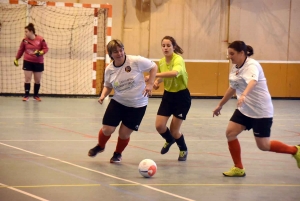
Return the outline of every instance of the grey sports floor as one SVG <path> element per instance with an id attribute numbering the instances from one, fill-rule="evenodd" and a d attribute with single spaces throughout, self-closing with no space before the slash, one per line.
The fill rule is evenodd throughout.
<path id="1" fill-rule="evenodd" d="M 220 117 L 212 118 L 212 111 L 220 100 L 214 99 L 192 99 L 192 106 L 187 119 L 183 124 L 182 130 L 184 134 L 189 151 L 187 162 L 178 162 L 178 147 L 174 144 L 166 155 L 161 155 L 160 150 L 165 141 L 156 133 L 154 124 L 157 111 L 161 98 L 151 98 L 144 118 L 139 131 L 132 134 L 130 143 L 123 153 L 122 164 L 110 164 L 109 161 L 115 149 L 118 132 L 114 133 L 107 144 L 105 152 L 98 154 L 94 159 L 87 156 L 88 150 L 96 145 L 98 132 L 101 126 L 102 118 L 109 100 L 105 100 L 104 104 L 100 105 L 95 98 L 60 98 L 42 97 L 42 102 L 36 102 L 31 98 L 29 102 L 22 102 L 20 97 L 0 97 L 0 201 L 27 201 L 36 200 L 67 201 L 92 201 L 96 200 L 113 201 L 117 200 L 132 201 L 169 201 L 192 200 L 215 201 L 272 201 L 276 200 L 285 201 L 300 201 L 300 171 L 291 155 L 263 152 L 256 147 L 251 131 L 245 131 L 239 137 L 242 148 L 242 156 L 247 176 L 243 178 L 228 178 L 222 176 L 222 172 L 228 170 L 233 164 L 227 146 L 225 131 L 228 121 L 236 106 L 236 100 L 232 99 L 224 106 Z M 300 100 L 274 100 L 275 114 L 271 137 L 292 145 L 300 144 Z M 158 167 L 157 173 L 150 179 L 143 178 L 138 171 L 138 163 L 145 158 L 149 158 L 155 161 Z"/>

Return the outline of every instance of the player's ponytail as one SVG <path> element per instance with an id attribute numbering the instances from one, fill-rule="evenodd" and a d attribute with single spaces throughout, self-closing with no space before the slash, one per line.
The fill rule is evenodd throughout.
<path id="1" fill-rule="evenodd" d="M 247 45 L 247 56 L 250 56 L 254 54 L 254 52 L 253 48 L 249 45 Z"/>
<path id="2" fill-rule="evenodd" d="M 33 32 L 33 34 L 35 34 L 35 30 L 34 25 L 33 23 L 29 23 L 25 28 L 26 29 L 29 31 Z"/>

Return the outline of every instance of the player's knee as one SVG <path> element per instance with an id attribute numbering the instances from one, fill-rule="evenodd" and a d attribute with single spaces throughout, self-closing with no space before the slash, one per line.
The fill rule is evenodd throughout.
<path id="1" fill-rule="evenodd" d="M 119 132 L 119 138 L 125 140 L 130 138 L 131 133 L 123 133 Z"/>
<path id="2" fill-rule="evenodd" d="M 257 147 L 262 151 L 269 151 L 270 147 L 268 146 L 270 145 L 264 144 L 257 143 Z"/>
<path id="3" fill-rule="evenodd" d="M 166 126 L 162 124 L 156 124 L 156 129 L 158 133 L 164 133 L 166 130 Z"/>
<path id="4" fill-rule="evenodd" d="M 112 134 L 115 130 L 115 127 L 114 129 L 109 127 L 104 127 L 103 126 L 102 131 L 105 136 L 108 136 Z"/>
<path id="5" fill-rule="evenodd" d="M 174 128 L 170 127 L 170 131 L 173 136 L 178 136 L 178 139 L 181 135 L 180 129 L 179 131 L 177 128 Z"/>
<path id="6" fill-rule="evenodd" d="M 231 139 L 237 138 L 235 137 L 239 134 L 235 132 L 232 130 L 226 130 L 226 138 L 230 140 Z"/>

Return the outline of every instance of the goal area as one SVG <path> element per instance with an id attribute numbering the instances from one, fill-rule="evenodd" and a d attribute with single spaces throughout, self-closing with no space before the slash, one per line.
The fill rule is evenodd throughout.
<path id="1" fill-rule="evenodd" d="M 105 67 L 110 60 L 106 52 L 106 45 L 111 39 L 112 9 L 111 5 L 52 2 L 27 1 L 9 0 L 0 0 L 0 95 L 24 94 L 24 73 L 22 69 L 23 63 L 23 56 L 19 61 L 19 66 L 15 67 L 13 63 L 21 42 L 25 36 L 25 27 L 30 23 L 34 24 L 36 34 L 42 36 L 45 40 L 49 48 L 48 53 L 44 55 L 44 63 L 45 69 L 42 75 L 40 94 L 49 95 L 96 95 L 100 93 L 102 87 L 104 71 Z M 34 80 L 32 77 L 31 85 L 33 86 Z"/>

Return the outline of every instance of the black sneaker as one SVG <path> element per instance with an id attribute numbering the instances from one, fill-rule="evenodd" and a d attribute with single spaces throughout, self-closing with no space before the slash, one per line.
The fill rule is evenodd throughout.
<path id="1" fill-rule="evenodd" d="M 171 145 L 175 143 L 175 142 L 174 138 L 173 141 L 169 143 L 167 142 L 165 142 L 165 143 L 161 150 L 161 154 L 164 154 L 168 152 L 171 146 Z"/>
<path id="2" fill-rule="evenodd" d="M 88 156 L 93 157 L 94 157 L 99 153 L 103 152 L 104 150 L 104 148 L 102 148 L 98 145 L 95 146 L 95 147 L 89 150 L 88 155 Z"/>
<path id="3" fill-rule="evenodd" d="M 120 153 L 114 152 L 113 156 L 110 160 L 110 163 L 120 163 L 122 159 L 122 155 Z"/>
<path id="4" fill-rule="evenodd" d="M 178 159 L 178 161 L 186 161 L 188 153 L 188 151 L 180 151 Z"/>

